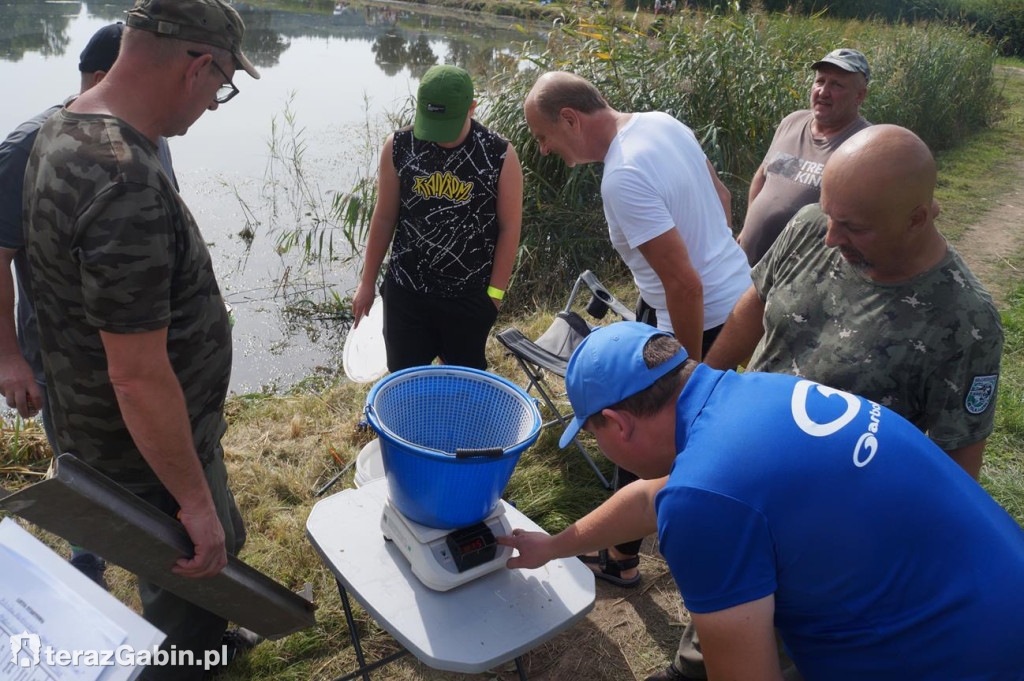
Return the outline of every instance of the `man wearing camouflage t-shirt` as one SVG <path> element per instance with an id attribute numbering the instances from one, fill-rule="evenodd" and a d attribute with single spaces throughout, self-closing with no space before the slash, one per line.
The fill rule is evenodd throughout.
<path id="1" fill-rule="evenodd" d="M 878 401 L 914 423 L 976 479 L 979 475 L 985 442 L 993 427 L 994 403 L 1003 339 L 1000 319 L 989 295 L 934 225 L 939 206 L 932 197 L 936 178 L 935 162 L 925 144 L 908 130 L 891 125 L 868 128 L 851 137 L 828 161 L 823 178 L 821 203 L 805 207 L 792 220 L 752 274 L 754 284 L 739 301 L 706 361 L 713 367 L 734 366 L 752 354 L 749 370 L 795 374 Z"/>
<path id="2" fill-rule="evenodd" d="M 40 130 L 27 168 L 23 198 L 27 246 L 57 446 L 74 454 L 163 511 L 181 520 L 194 545 L 194 555 L 167 566 L 180 576 L 196 578 L 216 575 L 244 540 L 222 458 L 220 439 L 227 427 L 222 413 L 230 376 L 231 344 L 228 318 L 202 234 L 159 162 L 156 143 L 158 137 L 183 134 L 207 109 L 214 110 L 238 92 L 230 80 L 237 67 L 259 77 L 240 49 L 244 26 L 236 11 L 221 0 L 140 0 L 128 15 L 119 57 L 103 81 L 51 117 Z M 200 660 L 208 650 L 219 650 L 226 621 L 150 583 L 139 581 L 144 616 L 167 635 L 164 649 L 190 650 Z M 200 679 L 204 672 L 201 666 L 148 666 L 143 679 Z"/>

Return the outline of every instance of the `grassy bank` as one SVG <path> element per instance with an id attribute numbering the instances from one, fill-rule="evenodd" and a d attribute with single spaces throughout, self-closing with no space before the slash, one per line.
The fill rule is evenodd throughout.
<path id="1" fill-rule="evenodd" d="M 742 0 L 741 6 L 745 9 L 753 6 L 780 12 L 801 12 L 807 14 L 822 14 L 842 18 L 882 18 L 891 22 L 934 20 L 960 25 L 992 39 L 1005 55 L 1024 55 L 1024 0 Z M 696 0 L 692 3 L 697 7 L 711 8 L 721 4 L 719 0 Z M 653 6 L 653 0 L 641 0 L 641 5 Z"/>
<path id="2" fill-rule="evenodd" d="M 1021 140 L 1024 136 L 1024 113 L 1019 103 L 1024 101 L 1024 80 L 1021 76 L 1024 60 L 1003 58 L 996 68 L 995 90 L 1000 94 L 995 124 L 980 131 L 961 146 L 948 150 L 939 157 L 940 171 L 937 195 L 942 205 L 942 223 L 947 234 L 952 238 L 959 238 L 963 225 L 970 224 L 989 208 L 991 199 L 1007 189 L 1007 177 L 1012 177 L 1013 164 L 1024 152 Z"/>

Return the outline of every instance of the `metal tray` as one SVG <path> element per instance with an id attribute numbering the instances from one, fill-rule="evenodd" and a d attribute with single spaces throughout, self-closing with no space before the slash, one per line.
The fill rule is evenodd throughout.
<path id="1" fill-rule="evenodd" d="M 315 625 L 314 604 L 231 555 L 226 567 L 215 577 L 195 579 L 175 575 L 170 569 L 178 558 L 192 556 L 192 544 L 183 526 L 70 454 L 63 454 L 56 460 L 55 476 L 15 492 L 0 489 L 0 508 L 7 510 L 72 543 L 100 555 L 106 560 L 164 588 L 186 600 L 269 639 L 277 639 Z"/>

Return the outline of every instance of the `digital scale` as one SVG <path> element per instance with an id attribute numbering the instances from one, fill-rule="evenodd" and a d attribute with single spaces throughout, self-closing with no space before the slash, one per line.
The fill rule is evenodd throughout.
<path id="1" fill-rule="evenodd" d="M 386 540 L 392 541 L 410 563 L 414 574 L 425 586 L 436 591 L 447 591 L 497 570 L 505 568 L 506 561 L 512 557 L 513 549 L 497 544 L 495 537 L 510 534 L 511 527 L 505 516 L 506 502 L 500 499 L 491 514 L 480 523 L 455 530 L 432 528 L 413 522 L 400 513 L 388 497 L 381 518 L 381 529 Z"/>

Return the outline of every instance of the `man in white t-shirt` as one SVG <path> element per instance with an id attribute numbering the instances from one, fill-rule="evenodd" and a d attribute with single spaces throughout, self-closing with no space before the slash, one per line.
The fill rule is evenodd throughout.
<path id="1" fill-rule="evenodd" d="M 727 225 L 725 191 L 691 130 L 669 115 L 660 112 L 624 113 L 612 109 L 591 82 L 567 72 L 547 72 L 539 78 L 525 101 L 526 120 L 544 155 L 555 152 L 571 167 L 578 163 L 605 162 L 601 191 L 612 244 L 629 267 L 645 302 L 655 310 L 659 329 L 673 332 L 692 357 L 700 357 L 703 337 L 724 323 L 732 305 L 749 285 L 749 268 Z"/>
<path id="2" fill-rule="evenodd" d="M 691 130 L 670 115 L 661 112 L 627 113 L 614 110 L 588 80 L 567 72 L 547 72 L 540 77 L 524 101 L 526 121 L 543 154 L 556 153 L 571 167 L 579 163 L 603 162 L 602 199 L 612 245 L 630 269 L 641 295 L 637 319 L 673 333 L 691 357 L 699 359 L 712 343 L 736 301 L 750 285 L 749 266 L 728 225 L 729 196 Z M 621 586 L 633 586 L 640 580 L 637 570 L 640 539 L 583 559 L 597 567 L 596 576 Z M 621 468 L 617 476 L 617 489 L 637 478 Z"/>

